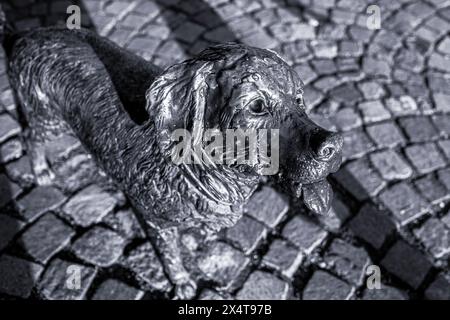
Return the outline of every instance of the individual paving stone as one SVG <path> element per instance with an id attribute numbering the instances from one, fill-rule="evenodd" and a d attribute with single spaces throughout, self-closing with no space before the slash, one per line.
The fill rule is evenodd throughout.
<path id="1" fill-rule="evenodd" d="M 360 116 L 353 108 L 345 107 L 337 112 L 334 116 L 333 119 L 340 131 L 347 131 L 361 126 L 362 124 L 362 120 Z"/>
<path id="2" fill-rule="evenodd" d="M 365 289 L 361 299 L 364 300 L 408 300 L 408 297 L 406 293 L 396 288 L 382 284 L 380 289 Z"/>
<path id="3" fill-rule="evenodd" d="M 247 254 L 253 251 L 258 245 L 267 235 L 267 230 L 265 226 L 261 223 L 253 219 L 246 216 L 244 216 L 232 227 L 226 230 L 226 237 L 234 243 Z"/>
<path id="4" fill-rule="evenodd" d="M 33 220 L 45 212 L 53 210 L 59 207 L 66 199 L 64 195 L 60 191 L 55 188 L 47 186 L 38 186 L 25 196 L 17 202 L 17 206 L 20 212 L 20 215 L 29 221 Z"/>
<path id="5" fill-rule="evenodd" d="M 367 100 L 374 100 L 382 98 L 385 94 L 385 90 L 384 89 L 378 82 L 372 81 L 366 81 L 368 82 L 363 82 L 358 84 L 358 87 L 363 94 L 364 98 Z"/>
<path id="6" fill-rule="evenodd" d="M 442 151 L 450 162 L 450 139 L 449 140 L 445 140 L 439 141 L 438 142 L 439 149 L 440 147 Z"/>
<path id="7" fill-rule="evenodd" d="M 13 136 L 17 135 L 21 132 L 21 128 L 18 122 L 12 118 L 9 114 L 5 113 L 1 114 L 0 115 L 0 143 L 4 142 L 4 141 Z"/>
<path id="8" fill-rule="evenodd" d="M 387 77 L 387 79 L 390 75 L 391 69 L 387 61 L 376 59 L 369 57 L 365 57 L 363 60 L 363 70 L 369 77 L 374 76 L 372 77 L 380 76 Z"/>
<path id="9" fill-rule="evenodd" d="M 142 298 L 144 294 L 144 292 L 125 283 L 115 279 L 108 279 L 102 282 L 95 292 L 91 299 L 94 300 L 138 300 Z"/>
<path id="10" fill-rule="evenodd" d="M 432 217 L 425 222 L 420 228 L 414 230 L 414 233 L 437 260 L 447 256 L 450 252 L 450 229 L 446 228 L 444 223 L 438 219 Z"/>
<path id="11" fill-rule="evenodd" d="M 438 115 L 432 116 L 433 121 L 438 130 L 440 135 L 445 136 L 450 136 L 450 114 L 442 114 Z"/>
<path id="12" fill-rule="evenodd" d="M 235 286 L 236 282 L 242 274 L 249 264 L 250 260 L 241 252 L 226 244 L 221 242 L 216 242 L 209 245 L 206 252 L 198 260 L 198 267 L 208 279 L 212 280 L 218 284 L 221 287 L 227 291 Z"/>
<path id="13" fill-rule="evenodd" d="M 358 129 L 343 133 L 344 144 L 343 145 L 343 157 L 346 159 L 351 159 L 358 158 L 374 150 L 375 146 L 365 133 L 361 129 Z"/>
<path id="14" fill-rule="evenodd" d="M 338 54 L 339 56 L 348 57 L 354 57 L 361 56 L 363 52 L 363 48 L 362 43 L 354 41 L 352 41 L 344 40 L 339 43 L 339 49 Z"/>
<path id="15" fill-rule="evenodd" d="M 18 258 L 5 254 L 0 257 L 0 292 L 13 296 L 20 297 L 25 299 L 29 297 L 33 288 L 43 269 L 40 265 Z"/>
<path id="16" fill-rule="evenodd" d="M 348 298 L 351 292 L 352 288 L 348 284 L 341 280 L 333 276 L 326 272 L 318 270 L 319 271 L 315 271 L 311 278 L 308 282 L 303 292 L 303 300 L 343 300 Z"/>
<path id="17" fill-rule="evenodd" d="M 49 259 L 68 244 L 70 240 L 75 233 L 73 229 L 54 216 L 53 214 L 48 213 L 41 217 L 30 227 L 24 232 L 18 240 L 18 242 L 23 249 L 33 258 L 37 261 L 46 264 Z"/>
<path id="18" fill-rule="evenodd" d="M 380 100 L 375 100 L 373 101 L 369 101 L 361 103 L 358 106 L 359 110 L 362 112 L 364 121 L 366 123 L 378 122 L 384 120 L 390 119 L 391 115 L 390 114 L 384 107 Z"/>
<path id="19" fill-rule="evenodd" d="M 423 198 L 406 182 L 401 182 L 390 187 L 382 192 L 379 197 L 381 201 L 390 211 L 400 223 L 402 225 L 406 224 L 422 215 L 429 210 L 429 206 Z"/>
<path id="20" fill-rule="evenodd" d="M 405 153 L 416 169 L 420 174 L 424 174 L 446 166 L 446 161 L 442 157 L 437 148 L 435 144 L 431 143 L 427 143 L 423 144 L 418 144 L 410 146 L 405 149 Z"/>
<path id="21" fill-rule="evenodd" d="M 334 176 L 340 184 L 354 196 L 358 201 L 362 201 L 368 198 L 377 195 L 386 185 L 386 183 L 374 169 L 369 166 L 367 159 L 359 159 L 349 163 L 340 169 Z"/>
<path id="22" fill-rule="evenodd" d="M 359 92 L 353 84 L 349 83 L 346 83 L 342 85 L 337 87 L 330 91 L 330 97 L 339 102 L 345 103 L 348 104 L 352 104 L 360 100 L 362 97 L 361 93 Z"/>
<path id="23" fill-rule="evenodd" d="M 242 38 L 241 39 L 242 43 L 244 43 L 250 46 L 255 46 L 261 48 L 274 48 L 278 43 L 274 38 L 268 35 L 265 31 L 261 30 L 258 30 L 253 33 Z"/>
<path id="24" fill-rule="evenodd" d="M 395 150 L 387 150 L 370 154 L 370 158 L 372 163 L 377 169 L 380 173 L 383 179 L 390 181 L 399 179 L 400 180 L 406 179 L 412 176 L 413 172 L 412 168 L 408 164 Z"/>
<path id="25" fill-rule="evenodd" d="M 447 190 L 449 190 L 450 192 L 450 169 L 441 169 L 443 170 L 439 170 L 437 174 L 438 176 L 439 181 L 445 185 Z"/>
<path id="26" fill-rule="evenodd" d="M 338 70 L 333 60 L 329 59 L 315 59 L 310 61 L 310 63 L 317 74 L 321 76 L 325 75 L 329 75 L 334 73 Z M 335 95 L 339 97 L 344 96 L 346 93 L 349 97 L 350 96 L 350 92 L 340 91 Z M 342 100 L 343 98 L 344 97 L 339 98 Z"/>
<path id="27" fill-rule="evenodd" d="M 0 208 L 1 208 L 13 200 L 21 193 L 22 189 L 15 183 L 10 180 L 9 180 L 7 176 L 3 174 L 0 174 Z"/>
<path id="28" fill-rule="evenodd" d="M 8 163 L 5 167 L 7 174 L 10 178 L 16 182 L 18 182 L 22 185 L 29 185 L 34 182 L 34 175 L 31 168 L 29 156 L 24 156 L 19 159 L 15 161 Z"/>
<path id="29" fill-rule="evenodd" d="M 450 197 L 450 195 L 443 184 L 433 176 L 430 174 L 419 179 L 414 182 L 416 187 L 426 199 L 432 203 L 437 204 Z"/>
<path id="30" fill-rule="evenodd" d="M 315 57 L 320 58 L 332 59 L 337 56 L 337 45 L 336 43 L 332 41 L 316 40 L 311 43 L 312 49 L 314 53 Z"/>
<path id="31" fill-rule="evenodd" d="M 100 221 L 106 215 L 113 210 L 117 202 L 115 198 L 96 185 L 94 185 L 84 189 L 71 198 L 63 207 L 63 212 L 69 216 L 76 224 L 85 227 L 89 226 Z"/>
<path id="32" fill-rule="evenodd" d="M 121 210 L 115 213 L 112 213 L 105 217 L 104 222 L 111 228 L 121 234 L 127 238 L 131 239 L 136 238 L 145 238 L 145 233 L 136 217 L 136 215 L 131 208 L 126 210 Z"/>
<path id="33" fill-rule="evenodd" d="M 91 284 L 96 274 L 96 269 L 80 264 L 71 262 L 57 258 L 51 261 L 44 273 L 39 283 L 38 288 L 39 292 L 45 299 L 54 300 L 80 300 L 85 299 L 85 295 Z M 75 280 L 74 276 L 79 277 L 79 281 Z"/>
<path id="34" fill-rule="evenodd" d="M 294 66 L 295 71 L 296 71 L 301 78 L 306 85 L 317 78 L 317 74 L 314 71 L 308 64 L 304 63 L 305 64 L 301 64 Z"/>
<path id="35" fill-rule="evenodd" d="M 324 255 L 324 260 L 335 272 L 339 277 L 358 286 L 361 283 L 365 273 L 365 269 L 371 261 L 367 253 L 363 248 L 359 248 L 340 239 L 335 238 Z"/>
<path id="36" fill-rule="evenodd" d="M 391 247 L 384 258 L 382 259 L 381 264 L 386 270 L 408 284 L 414 289 L 417 289 L 422 283 L 428 274 L 432 267 L 432 265 L 418 249 L 413 247 L 404 241 L 403 240 L 399 240 Z"/>
<path id="37" fill-rule="evenodd" d="M 437 110 L 440 111 L 449 112 L 450 110 L 450 102 L 449 104 L 450 98 L 450 94 L 438 93 L 434 93 L 433 96 L 433 100 L 435 104 Z"/>
<path id="38" fill-rule="evenodd" d="M 401 116 L 415 114 L 418 112 L 417 104 L 415 100 L 410 96 L 403 95 L 398 98 L 391 97 L 391 98 L 386 99 L 385 103 L 388 110 L 395 116 Z"/>
<path id="39" fill-rule="evenodd" d="M 185 41 L 189 43 L 193 43 L 205 30 L 206 29 L 202 26 L 198 24 L 187 21 L 178 27 L 174 32 L 179 39 L 183 41 Z"/>
<path id="40" fill-rule="evenodd" d="M 442 40 L 441 40 L 437 47 L 438 51 L 440 51 L 445 54 L 450 55 L 450 37 L 446 37 Z"/>
<path id="41" fill-rule="evenodd" d="M 121 258 L 120 263 L 125 268 L 130 270 L 141 286 L 146 290 L 154 290 L 164 292 L 168 292 L 172 287 L 164 272 L 163 266 L 158 258 L 156 253 L 151 244 L 147 242 L 134 249 L 126 256 Z"/>
<path id="42" fill-rule="evenodd" d="M 285 241 L 277 239 L 271 243 L 268 251 L 264 256 L 262 261 L 264 265 L 274 269 L 278 271 L 287 278 L 291 278 L 297 270 L 302 261 L 303 261 L 304 255 L 303 253 L 293 246 Z"/>
<path id="43" fill-rule="evenodd" d="M 278 193 L 274 189 L 264 186 L 261 190 L 254 193 L 244 207 L 245 212 L 257 220 L 272 228 L 276 226 L 283 218 L 286 214 L 289 208 L 288 202 Z"/>
<path id="44" fill-rule="evenodd" d="M 21 157 L 23 153 L 24 149 L 22 144 L 19 139 L 11 139 L 0 146 L 0 163 L 6 163 L 17 159 Z"/>
<path id="45" fill-rule="evenodd" d="M 378 147 L 383 148 L 392 148 L 398 145 L 405 145 L 405 140 L 403 136 L 398 128 L 394 122 L 385 122 L 383 123 L 379 123 L 371 125 L 366 127 L 366 130 L 371 139 L 376 143 Z"/>
<path id="46" fill-rule="evenodd" d="M 318 225 L 312 221 L 308 217 L 301 215 L 297 215 L 290 220 L 285 226 L 282 231 L 282 236 L 288 240 L 296 246 L 305 253 L 310 253 L 317 247 L 321 245 L 327 236 L 328 233 L 324 230 Z"/>
<path id="47" fill-rule="evenodd" d="M 434 280 L 425 291 L 425 295 L 426 299 L 433 300 L 450 300 L 450 281 L 442 274 L 438 274 Z"/>
<path id="48" fill-rule="evenodd" d="M 450 59 L 436 52 L 433 52 L 429 58 L 428 62 L 428 66 L 444 72 L 449 73 L 450 71 Z"/>
<path id="49" fill-rule="evenodd" d="M 24 225 L 25 224 L 21 221 L 3 214 L 0 214 L 0 251 L 7 247 L 8 245 L 14 237 L 14 236 L 20 232 Z"/>
<path id="50" fill-rule="evenodd" d="M 241 290 L 237 294 L 236 298 L 239 300 L 284 300 L 288 299 L 291 290 L 289 284 L 279 279 L 273 275 L 266 272 L 256 271 L 251 274 L 244 284 Z"/>
<path id="51" fill-rule="evenodd" d="M 360 210 L 358 214 L 350 221 L 349 226 L 350 230 L 359 238 L 363 240 L 377 250 L 380 250 L 394 234 L 396 230 L 395 226 L 388 216 L 386 212 L 381 211 L 371 204 L 365 204 Z"/>
<path id="52" fill-rule="evenodd" d="M 110 266 L 120 258 L 126 243 L 124 239 L 115 232 L 102 227 L 94 227 L 88 231 L 80 238 L 75 241 L 72 247 L 72 249 L 77 256 L 83 260 L 92 264 L 104 267 Z"/>
<path id="53" fill-rule="evenodd" d="M 439 135 L 436 129 L 433 125 L 431 121 L 428 117 L 408 117 L 399 119 L 399 123 L 406 133 L 407 136 L 411 142 L 424 142 L 436 139 Z"/>

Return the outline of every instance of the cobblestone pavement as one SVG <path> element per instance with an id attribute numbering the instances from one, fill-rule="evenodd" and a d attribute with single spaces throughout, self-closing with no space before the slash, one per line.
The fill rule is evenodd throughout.
<path id="1" fill-rule="evenodd" d="M 234 298 L 239 299 L 450 299 L 449 255 L 450 251 L 450 68 L 450 0 L 410 1 L 374 0 L 381 9 L 381 30 L 369 30 L 366 25 L 368 1 L 332 0 L 197 0 L 193 1 L 161 0 L 99 1 L 75 1 L 81 8 L 83 24 L 162 67 L 187 58 L 209 45 L 226 41 L 234 41 L 275 50 L 294 66 L 306 84 L 306 100 L 311 116 L 324 126 L 343 132 L 345 138 L 344 165 L 332 178 L 337 195 L 330 215 L 319 219 L 310 215 L 304 206 L 289 204 L 289 200 L 269 187 L 262 187 L 252 198 L 246 209 L 247 214 L 232 228 L 222 233 L 218 239 L 206 244 L 188 234 L 182 239 L 186 249 L 185 258 L 199 281 L 198 299 Z M 115 190 L 74 138 L 64 137 L 49 147 L 49 159 L 58 174 L 54 187 L 34 187 L 26 148 L 25 128 L 16 107 L 6 74 L 6 57 L 0 53 L 0 288 L 1 298 L 84 299 L 139 299 L 172 298 L 173 289 L 152 246 L 146 238 L 122 193 Z M 65 10 L 72 1 L 2 0 L 6 17 L 19 29 L 63 23 L 67 17 Z M 366 268 L 369 264 L 381 267 L 382 289 L 367 289 Z M 69 285 L 68 278 L 75 269 L 80 271 L 81 280 L 79 289 Z"/>

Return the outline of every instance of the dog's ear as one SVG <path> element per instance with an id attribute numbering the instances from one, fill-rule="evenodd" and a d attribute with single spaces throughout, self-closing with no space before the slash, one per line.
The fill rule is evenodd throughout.
<path id="1" fill-rule="evenodd" d="M 147 104 L 146 109 L 150 117 L 154 121 L 159 138 L 160 147 L 166 152 L 170 146 L 170 137 L 172 132 L 177 129 L 186 129 L 191 135 L 193 144 L 200 143 L 203 135 L 205 123 L 205 112 L 208 96 L 209 89 L 213 84 L 210 75 L 213 75 L 214 63 L 210 61 L 200 61 L 190 60 L 173 66 L 168 69 L 155 80 L 146 93 Z"/>

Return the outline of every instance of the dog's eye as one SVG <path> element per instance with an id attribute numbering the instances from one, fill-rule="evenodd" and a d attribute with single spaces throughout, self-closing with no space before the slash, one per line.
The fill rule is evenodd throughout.
<path id="1" fill-rule="evenodd" d="M 255 115 L 264 115 L 268 113 L 268 112 L 264 103 L 262 100 L 259 99 L 252 102 L 248 105 L 248 107 L 251 113 Z"/>

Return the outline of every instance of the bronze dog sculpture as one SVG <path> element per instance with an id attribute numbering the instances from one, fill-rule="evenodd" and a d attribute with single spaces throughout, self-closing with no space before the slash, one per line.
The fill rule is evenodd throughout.
<path id="1" fill-rule="evenodd" d="M 315 213 L 328 212 L 332 190 L 326 181 L 327 174 L 337 170 L 341 161 L 342 137 L 318 127 L 306 115 L 302 97 L 303 85 L 298 75 L 275 52 L 236 44 L 224 44 L 207 49 L 194 58 L 173 66 L 162 72 L 150 63 L 87 30 L 67 30 L 51 28 L 31 31 L 9 40 L 10 78 L 30 128 L 30 149 L 33 167 L 38 184 L 51 184 L 52 172 L 47 163 L 42 146 L 63 132 L 75 134 L 103 168 L 126 194 L 145 222 L 156 243 L 171 281 L 175 284 L 175 295 L 180 298 L 193 298 L 197 287 L 181 262 L 178 234 L 178 228 L 207 228 L 215 230 L 233 225 L 242 215 L 242 206 L 260 183 L 262 166 L 258 163 L 251 165 L 219 164 L 207 167 L 203 162 L 192 164 L 174 164 L 170 155 L 175 142 L 170 139 L 170 132 L 180 128 L 189 129 L 195 141 L 208 127 L 223 130 L 236 128 L 255 129 L 279 129 L 279 171 L 274 175 L 268 176 L 297 197 L 303 196 L 304 203 Z"/>

